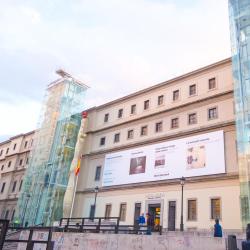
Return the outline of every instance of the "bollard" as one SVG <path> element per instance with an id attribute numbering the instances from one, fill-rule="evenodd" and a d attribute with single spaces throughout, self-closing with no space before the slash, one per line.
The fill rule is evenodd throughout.
<path id="1" fill-rule="evenodd" d="M 228 250 L 237 250 L 237 245 L 236 236 L 234 235 L 228 235 Z"/>

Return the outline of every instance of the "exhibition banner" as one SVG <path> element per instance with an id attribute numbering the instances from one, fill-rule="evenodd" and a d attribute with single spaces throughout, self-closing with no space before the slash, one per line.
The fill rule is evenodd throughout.
<path id="1" fill-rule="evenodd" d="M 108 186 L 162 180 L 184 177 L 198 176 L 225 173 L 224 140 L 224 135 L 223 130 L 199 135 L 176 140 L 168 141 L 118 152 L 105 155 L 105 161 L 102 182 L 102 186 Z"/>

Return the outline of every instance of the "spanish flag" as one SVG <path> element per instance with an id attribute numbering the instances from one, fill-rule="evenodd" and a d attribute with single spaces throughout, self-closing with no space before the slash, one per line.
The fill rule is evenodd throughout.
<path id="1" fill-rule="evenodd" d="M 77 165 L 75 169 L 75 176 L 77 176 L 78 175 L 80 171 L 81 159 L 78 159 Z"/>

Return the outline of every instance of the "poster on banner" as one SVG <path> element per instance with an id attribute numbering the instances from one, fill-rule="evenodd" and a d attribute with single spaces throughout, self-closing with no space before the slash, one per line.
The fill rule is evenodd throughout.
<path id="1" fill-rule="evenodd" d="M 108 186 L 162 180 L 179 178 L 183 176 L 186 177 L 198 176 L 225 173 L 224 140 L 224 133 L 223 130 L 175 140 L 168 141 L 118 152 L 105 155 L 105 160 L 102 183 L 103 186 Z"/>

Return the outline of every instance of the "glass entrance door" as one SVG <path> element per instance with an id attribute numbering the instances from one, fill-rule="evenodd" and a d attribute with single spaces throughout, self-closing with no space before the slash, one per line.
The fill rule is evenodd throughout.
<path id="1" fill-rule="evenodd" d="M 152 216 L 154 221 L 154 226 L 153 224 L 154 231 L 159 231 L 160 227 L 160 223 L 161 211 L 161 207 L 160 203 L 156 203 L 158 204 L 149 204 L 148 211 L 148 213 Z"/>

